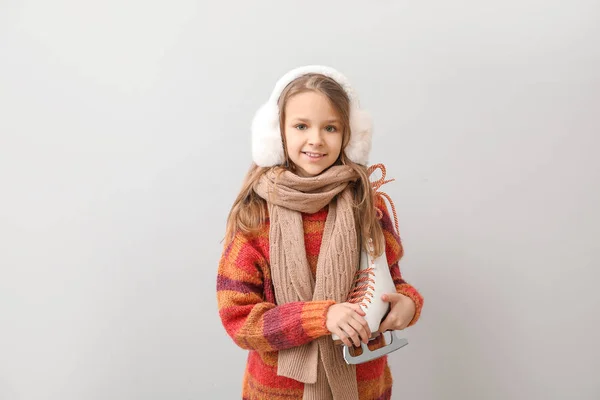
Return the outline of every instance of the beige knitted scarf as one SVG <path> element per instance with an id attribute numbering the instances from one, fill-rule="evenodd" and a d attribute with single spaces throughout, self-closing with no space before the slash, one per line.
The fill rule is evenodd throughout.
<path id="1" fill-rule="evenodd" d="M 333 166 L 316 177 L 300 177 L 289 171 L 279 174 L 272 169 L 262 176 L 253 189 L 267 201 L 270 221 L 270 265 L 277 303 L 282 304 L 299 301 L 323 300 L 346 301 L 358 264 L 359 252 L 353 207 L 353 196 L 349 184 L 359 178 L 358 174 L 346 165 Z M 278 374 L 304 383 L 304 400 L 358 400 L 358 393 L 355 367 L 347 364 L 343 359 L 341 349 L 333 344 L 331 336 L 325 336 L 304 345 L 279 351 L 278 360 Z M 301 212 L 314 213 L 327 205 L 329 208 L 317 263 L 316 280 L 312 275 L 306 256 Z"/>

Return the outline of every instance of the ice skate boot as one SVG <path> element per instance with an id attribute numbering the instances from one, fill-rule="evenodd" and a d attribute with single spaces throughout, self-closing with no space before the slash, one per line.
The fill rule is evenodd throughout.
<path id="1" fill-rule="evenodd" d="M 390 304 L 381 300 L 381 296 L 386 293 L 395 293 L 396 289 L 388 267 L 385 251 L 377 259 L 364 250 L 361 252 L 360 267 L 356 274 L 356 279 L 351 292 L 348 297 L 348 302 L 360 305 L 361 309 L 365 312 L 367 321 L 371 332 L 371 340 L 376 338 L 380 335 L 378 331 L 380 324 L 389 312 Z M 343 354 L 345 361 L 349 364 L 359 364 L 373 360 L 397 350 L 408 344 L 407 339 L 397 337 L 394 331 L 390 331 L 391 340 L 385 346 L 371 351 L 365 343 L 361 343 L 362 353 L 356 356 L 352 355 L 348 346 L 343 345 Z M 332 335 L 335 343 L 342 343 L 336 335 Z M 372 240 L 369 240 L 368 247 L 373 248 Z"/>

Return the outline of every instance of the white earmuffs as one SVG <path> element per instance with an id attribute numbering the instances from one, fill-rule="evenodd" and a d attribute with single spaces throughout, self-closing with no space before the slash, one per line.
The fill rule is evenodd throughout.
<path id="1" fill-rule="evenodd" d="M 357 96 L 344 75 L 332 68 L 324 66 L 304 66 L 293 70 L 284 75 L 277 83 L 268 101 L 260 107 L 254 117 L 252 124 L 252 154 L 253 160 L 258 166 L 265 167 L 281 165 L 285 162 L 285 158 L 280 129 L 278 101 L 281 94 L 287 85 L 301 76 L 312 73 L 322 74 L 334 80 L 342 86 L 350 100 L 350 139 L 345 151 L 346 156 L 352 161 L 358 164 L 367 165 L 371 148 L 372 128 L 372 122 L 370 116 L 360 108 Z"/>

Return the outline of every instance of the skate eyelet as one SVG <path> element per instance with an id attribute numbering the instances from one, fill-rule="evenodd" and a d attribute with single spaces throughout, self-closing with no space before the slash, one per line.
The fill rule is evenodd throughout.
<path id="1" fill-rule="evenodd" d="M 373 293 L 375 289 L 375 282 L 374 278 L 375 269 L 372 267 L 355 272 L 354 289 L 350 293 L 348 297 L 348 302 L 355 304 L 358 304 L 366 308 L 372 301 Z"/>

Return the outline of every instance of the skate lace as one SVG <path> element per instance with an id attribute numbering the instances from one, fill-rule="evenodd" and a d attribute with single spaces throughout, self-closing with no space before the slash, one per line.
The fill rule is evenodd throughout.
<path id="1" fill-rule="evenodd" d="M 375 271 L 374 259 L 372 256 L 374 249 L 372 239 L 368 239 L 368 243 L 370 266 L 362 270 L 358 270 L 355 274 L 353 289 L 350 293 L 347 301 L 354 304 L 358 304 L 366 308 L 372 301 L 374 294 L 375 286 L 375 281 L 374 277 Z M 399 235 L 399 228 L 397 214 L 395 206 L 390 196 L 386 193 L 378 190 L 385 184 L 394 181 L 395 179 L 386 180 L 386 168 L 382 163 L 373 165 L 368 168 L 369 177 L 378 168 L 381 172 L 381 178 L 371 182 L 375 197 L 385 198 L 390 204 L 394 220 L 394 225 Z M 376 207 L 376 216 L 380 221 L 383 216 L 382 211 Z"/>
<path id="2" fill-rule="evenodd" d="M 386 180 L 386 169 L 384 165 L 380 163 L 381 164 L 374 164 L 368 168 L 368 172 L 369 176 L 377 169 L 381 170 L 382 177 L 377 180 L 371 182 L 375 197 L 385 198 L 389 203 L 391 207 L 394 220 L 394 225 L 396 229 L 396 233 L 399 234 L 399 227 L 396 209 L 394 204 L 390 196 L 386 193 L 379 190 L 384 184 L 395 181 L 395 179 Z M 376 216 L 380 221 L 383 216 L 382 211 L 378 208 L 376 208 Z"/>
<path id="3" fill-rule="evenodd" d="M 375 270 L 374 259 L 369 255 L 370 267 L 360 270 L 355 273 L 354 284 L 354 288 L 350 293 L 347 302 L 354 304 L 358 304 L 366 308 L 371 303 L 375 288 L 374 286 L 375 282 L 374 277 Z M 373 246 L 372 239 L 369 239 L 368 247 L 371 253 L 373 252 Z"/>

